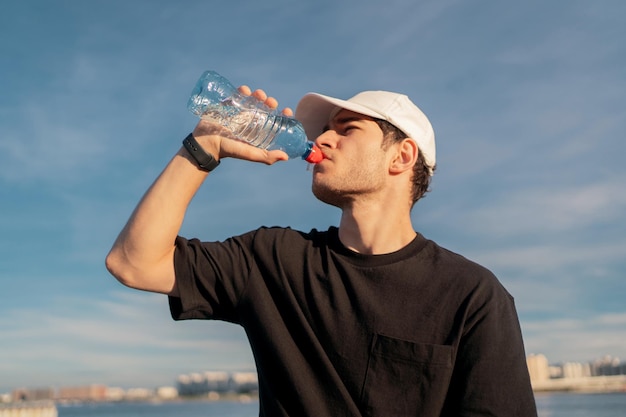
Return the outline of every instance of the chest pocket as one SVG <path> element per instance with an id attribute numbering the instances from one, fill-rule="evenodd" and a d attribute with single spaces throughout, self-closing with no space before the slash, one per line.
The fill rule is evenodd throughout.
<path id="1" fill-rule="evenodd" d="M 451 346 L 416 343 L 376 334 L 371 347 L 368 365 L 361 397 L 364 405 L 364 415 L 369 416 L 399 417 L 408 416 L 439 416 L 444 402 L 453 368 L 453 350 Z"/>

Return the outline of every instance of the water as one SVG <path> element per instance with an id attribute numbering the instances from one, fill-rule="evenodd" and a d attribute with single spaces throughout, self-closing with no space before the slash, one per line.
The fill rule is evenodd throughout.
<path id="1" fill-rule="evenodd" d="M 254 417 L 258 416 L 259 406 L 257 401 L 241 402 L 219 401 L 215 402 L 201 401 L 184 401 L 180 402 L 148 403 L 139 402 L 135 403 L 101 403 L 74 405 L 57 405 L 58 417 Z"/>
<path id="2" fill-rule="evenodd" d="M 65 405 L 58 405 L 58 417 L 64 417 L 190 417 L 258 417 L 258 402 L 254 401 L 244 403 L 223 401 L 219 402 L 188 401 L 186 402 L 146 403 L 91 404 L 69 406 Z M 626 417 L 626 393 L 594 394 L 549 393 L 536 395 L 539 417 Z"/>
<path id="3" fill-rule="evenodd" d="M 536 397 L 539 417 L 626 417 L 626 392 L 621 393 L 593 394 L 559 393 L 537 394 Z"/>

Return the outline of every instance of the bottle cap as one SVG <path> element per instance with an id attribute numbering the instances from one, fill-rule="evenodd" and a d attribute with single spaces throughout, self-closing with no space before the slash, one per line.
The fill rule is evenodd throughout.
<path id="1" fill-rule="evenodd" d="M 320 162 L 324 159 L 324 156 L 320 149 L 315 144 L 311 143 L 308 152 L 303 155 L 303 159 L 310 163 L 316 164 Z"/>

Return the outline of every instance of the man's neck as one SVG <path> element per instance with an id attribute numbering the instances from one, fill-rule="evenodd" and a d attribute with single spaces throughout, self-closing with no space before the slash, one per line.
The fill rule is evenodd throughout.
<path id="1" fill-rule="evenodd" d="M 384 254 L 394 252 L 401 249 L 407 245 L 415 238 L 416 234 L 413 228 L 410 215 L 410 208 L 397 210 L 392 210 L 388 205 L 370 205 L 361 208 L 353 207 L 343 209 L 339 229 L 339 238 L 343 245 L 356 252 L 364 254 Z"/>

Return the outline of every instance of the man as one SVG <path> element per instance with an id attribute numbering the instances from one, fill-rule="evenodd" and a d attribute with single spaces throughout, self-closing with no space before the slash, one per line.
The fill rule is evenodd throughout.
<path id="1" fill-rule="evenodd" d="M 297 106 L 296 115 L 325 157 L 313 170 L 313 190 L 318 199 L 341 209 L 340 227 L 306 233 L 284 228 L 263 228 L 219 242 L 202 242 L 177 236 L 188 204 L 217 161 L 230 157 L 271 164 L 287 158 L 281 151 L 265 151 L 219 135 L 220 128 L 201 120 L 187 141 L 198 141 L 182 148 L 145 195 L 107 256 L 107 267 L 122 283 L 134 288 L 168 294 L 173 319 L 220 319 L 244 326 L 258 367 L 261 416 L 384 416 L 476 416 L 525 417 L 536 416 L 519 325 L 513 299 L 488 270 L 429 241 L 413 229 L 410 213 L 414 203 L 425 194 L 435 167 L 434 131 L 425 115 L 405 95 L 378 91 L 362 93 L 346 101 L 308 93 Z M 275 109 L 277 102 L 258 89 L 253 95 Z M 247 87 L 240 88 L 245 95 L 251 93 Z"/>

